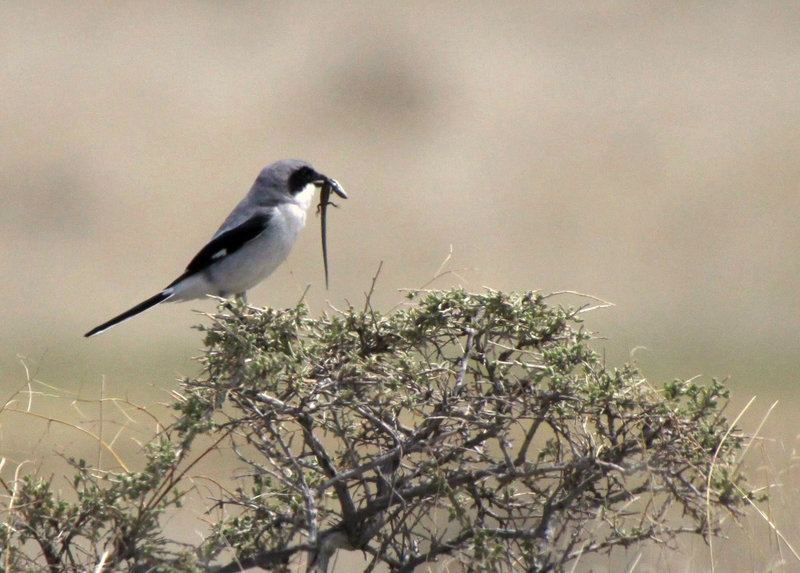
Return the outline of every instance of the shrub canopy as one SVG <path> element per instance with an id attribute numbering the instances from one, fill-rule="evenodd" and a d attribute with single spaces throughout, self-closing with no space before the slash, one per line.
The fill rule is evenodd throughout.
<path id="1" fill-rule="evenodd" d="M 302 557 L 310 570 L 325 571 L 336 550 L 362 550 L 370 568 L 378 565 L 403 572 L 446 556 L 476 571 L 562 571 L 581 556 L 644 542 L 669 543 L 682 533 L 716 535 L 721 515 L 737 511 L 746 483 L 735 470 L 742 439 L 721 414 L 728 392 L 719 382 L 676 381 L 655 388 L 630 365 L 608 368 L 594 349 L 580 318 L 581 308 L 554 306 L 540 293 L 469 292 L 453 290 L 410 293 L 408 305 L 382 315 L 368 305 L 311 318 L 303 304 L 289 310 L 260 310 L 240 305 L 219 313 L 205 330 L 206 345 L 201 376 L 183 382 L 177 422 L 150 445 L 148 467 L 136 474 L 102 475 L 76 461 L 78 503 L 59 502 L 42 481 L 28 480 L 16 494 L 14 518 L 0 538 L 18 546 L 32 540 L 49 562 L 70 571 L 71 562 L 92 570 L 103 556 L 108 566 L 234 572 L 250 566 L 290 571 Z M 199 547 L 178 548 L 159 534 L 158 517 L 165 508 L 179 503 L 200 436 L 235 452 L 240 487 L 219 494 L 220 517 Z M 36 553 L 29 549 L 12 554 L 19 564 Z M 65 504 L 64 510 L 44 507 L 41 500 Z"/>

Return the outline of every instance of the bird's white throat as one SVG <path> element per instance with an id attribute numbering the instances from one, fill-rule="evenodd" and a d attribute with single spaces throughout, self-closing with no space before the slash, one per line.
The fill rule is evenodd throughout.
<path id="1" fill-rule="evenodd" d="M 300 192 L 295 195 L 295 199 L 305 212 L 310 206 L 314 196 L 315 192 L 318 188 L 314 183 L 308 183 Z"/>

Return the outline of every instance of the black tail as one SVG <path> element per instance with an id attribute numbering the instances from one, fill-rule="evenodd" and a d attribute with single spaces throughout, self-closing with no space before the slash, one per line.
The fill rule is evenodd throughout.
<path id="1" fill-rule="evenodd" d="M 142 312 L 143 312 L 173 296 L 173 292 L 166 292 L 172 289 L 167 289 L 142 302 L 119 315 L 87 332 L 84 336 L 90 337 L 100 333 Z"/>

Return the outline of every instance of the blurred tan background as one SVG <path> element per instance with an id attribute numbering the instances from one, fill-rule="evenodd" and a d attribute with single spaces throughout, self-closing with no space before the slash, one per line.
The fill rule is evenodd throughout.
<path id="1" fill-rule="evenodd" d="M 254 305 L 292 306 L 310 284 L 308 300 L 315 314 L 350 301 L 359 306 L 380 261 L 385 261 L 373 302 L 383 310 L 402 300 L 398 289 L 426 285 L 452 249 L 448 275 L 431 286 L 587 292 L 617 304 L 587 316 L 587 327 L 605 335 L 608 362 L 619 363 L 631 355 L 653 382 L 697 375 L 730 377 L 736 408 L 758 395 L 743 424 L 751 432 L 771 403 L 780 400 L 764 432 L 774 437 L 765 471 L 758 457 L 751 462 L 767 481 L 786 481 L 776 499 L 796 493 L 793 450 L 800 423 L 797 361 L 800 336 L 800 268 L 800 4 L 793 2 L 597 2 L 430 2 L 186 3 L 3 3 L 0 21 L 0 125 L 2 317 L 0 383 L 7 397 L 26 384 L 21 355 L 35 377 L 79 397 L 96 398 L 101 391 L 147 402 L 165 400 L 177 377 L 194 374 L 202 335 L 189 327 L 203 320 L 191 310 L 213 311 L 208 301 L 162 306 L 92 340 L 82 339 L 83 332 L 156 292 L 177 275 L 248 189 L 261 167 L 281 157 L 301 157 L 343 184 L 351 197 L 329 216 L 331 290 L 324 290 L 318 221 L 314 216 L 287 263 L 249 296 Z M 30 430 L 8 417 L 1 423 L 4 455 L 21 460 L 31 442 Z M 750 557 L 753 570 L 763 570 L 781 554 L 773 540 Z M 774 517 L 798 545 L 796 510 Z M 64 408 L 39 396 L 41 408 Z"/>

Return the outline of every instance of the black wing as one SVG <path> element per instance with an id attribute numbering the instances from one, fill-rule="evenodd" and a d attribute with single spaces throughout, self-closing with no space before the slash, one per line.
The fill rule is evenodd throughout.
<path id="1" fill-rule="evenodd" d="M 228 230 L 215 237 L 195 255 L 186 268 L 185 272 L 168 286 L 172 286 L 186 277 L 197 273 L 207 268 L 215 262 L 237 251 L 247 243 L 255 238 L 266 229 L 271 219 L 271 214 L 259 214 L 247 220 L 238 226 Z"/>

